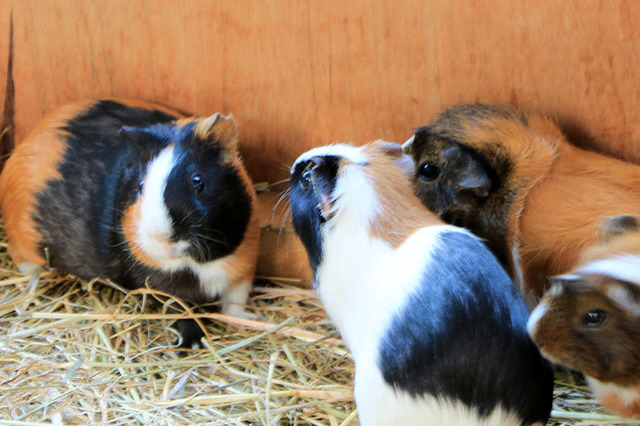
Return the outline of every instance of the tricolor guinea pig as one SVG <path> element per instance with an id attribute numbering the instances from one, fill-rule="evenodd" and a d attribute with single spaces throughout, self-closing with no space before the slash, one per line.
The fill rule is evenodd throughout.
<path id="1" fill-rule="evenodd" d="M 329 317 L 338 329 L 355 360 L 355 399 L 362 425 L 515 425 L 544 424 L 551 410 L 553 379 L 550 364 L 543 359 L 525 331 L 528 311 L 520 294 L 496 259 L 478 239 L 466 230 L 445 224 L 423 206 L 413 192 L 410 176 L 414 165 L 397 144 L 378 142 L 357 148 L 347 145 L 333 145 L 311 149 L 296 160 L 291 171 L 291 206 L 294 227 L 306 248 L 314 274 L 314 283 Z"/>
<path id="2" fill-rule="evenodd" d="M 415 161 L 414 185 L 417 194 L 424 204 L 446 222 L 467 228 L 486 241 L 489 247 L 518 284 L 540 296 L 548 285 L 547 277 L 568 272 L 577 264 L 580 254 L 595 243 L 599 223 L 605 217 L 627 214 L 640 215 L 640 166 L 583 150 L 570 144 L 554 121 L 547 117 L 484 105 L 475 104 L 454 107 L 442 113 L 436 121 L 415 131 L 414 136 L 405 143 L 404 149 Z"/>
<path id="3" fill-rule="evenodd" d="M 544 355 L 553 361 L 582 372 L 596 395 L 605 407 L 627 417 L 640 416 L 640 234 L 637 221 L 633 216 L 618 216 L 604 221 L 601 243 L 585 251 L 578 265 L 568 274 L 552 278 L 553 284 L 533 311 L 528 323 L 528 331 Z"/>
<path id="4" fill-rule="evenodd" d="M 83 278 L 106 277 L 130 288 L 149 286 L 193 302 L 205 302 L 220 297 L 224 313 L 242 316 L 254 274 L 259 234 L 259 224 L 254 209 L 255 193 L 238 153 L 236 128 L 232 119 L 218 114 L 202 119 L 186 118 L 156 105 L 131 101 L 100 100 L 64 106 L 51 114 L 15 149 L 0 175 L 0 202 L 8 236 L 10 254 L 21 270 L 27 272 L 37 265 L 49 265 Z M 180 320 L 177 325 L 183 336 L 182 346 L 187 347 L 199 341 L 203 333 L 192 320 Z"/>

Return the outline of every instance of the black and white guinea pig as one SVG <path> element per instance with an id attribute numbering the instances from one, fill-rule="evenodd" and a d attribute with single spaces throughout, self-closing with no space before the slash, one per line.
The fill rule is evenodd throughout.
<path id="1" fill-rule="evenodd" d="M 592 389 L 603 406 L 625 417 L 640 417 L 640 231 L 635 216 L 622 215 L 603 220 L 599 244 L 589 249 L 582 255 L 579 264 L 567 274 L 552 279 L 553 284 L 533 311 L 528 323 L 529 333 L 540 348 L 543 354 L 553 361 L 583 373 Z"/>
<path id="2" fill-rule="evenodd" d="M 291 168 L 291 204 L 294 227 L 306 247 L 314 274 L 314 282 L 328 315 L 342 335 L 355 360 L 355 401 L 363 425 L 513 425 L 544 424 L 550 414 L 554 373 L 527 335 L 526 324 L 529 313 L 521 296 L 496 259 L 475 236 L 461 228 L 445 224 L 425 208 L 413 192 L 411 181 L 413 163 L 397 144 L 376 142 L 359 148 L 340 144 L 315 148 L 301 155 Z"/>
<path id="3" fill-rule="evenodd" d="M 12 258 L 23 272 L 29 272 L 37 265 L 49 265 L 84 278 L 105 277 L 131 288 L 150 286 L 193 302 L 206 302 L 221 297 L 224 313 L 240 316 L 247 315 L 244 308 L 254 275 L 260 227 L 254 209 L 256 196 L 238 153 L 236 127 L 232 118 L 216 114 L 208 118 L 182 118 L 176 113 L 156 105 L 135 101 L 100 100 L 66 105 L 45 118 L 31 134 L 16 147 L 0 175 L 0 200 Z M 188 347 L 199 341 L 203 333 L 192 320 L 180 320 L 177 325 L 183 336 L 182 347 Z"/>

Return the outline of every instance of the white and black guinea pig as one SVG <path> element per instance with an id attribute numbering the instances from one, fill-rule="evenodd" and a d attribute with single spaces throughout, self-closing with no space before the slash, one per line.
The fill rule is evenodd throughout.
<path id="1" fill-rule="evenodd" d="M 526 331 L 528 311 L 522 298 L 496 259 L 475 236 L 461 228 L 445 224 L 421 205 L 412 188 L 413 164 L 397 144 L 378 142 L 357 148 L 347 145 L 332 145 L 313 149 L 298 157 L 291 170 L 291 204 L 294 227 L 306 247 L 314 274 L 314 282 L 328 314 L 343 337 L 355 360 L 355 402 L 363 425 L 516 425 L 543 424 L 549 416 L 552 400 L 553 374 L 549 363 L 542 358 Z"/>
<path id="2" fill-rule="evenodd" d="M 205 302 L 221 297 L 224 313 L 242 316 L 254 274 L 259 234 L 259 224 L 254 211 L 255 193 L 238 153 L 236 126 L 232 119 L 218 114 L 203 119 L 185 118 L 160 106 L 134 101 L 99 100 L 64 106 L 50 114 L 15 150 L 0 175 L 0 202 L 8 236 L 10 255 L 24 273 L 39 265 L 49 265 L 83 278 L 104 277 L 131 288 L 150 286 L 193 302 Z M 177 325 L 183 336 L 182 347 L 188 347 L 199 341 L 202 333 L 193 320 L 180 320 Z"/>

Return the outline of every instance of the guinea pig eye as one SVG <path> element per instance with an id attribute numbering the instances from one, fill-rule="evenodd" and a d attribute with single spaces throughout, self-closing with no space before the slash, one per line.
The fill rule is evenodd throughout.
<path id="1" fill-rule="evenodd" d="M 138 192 L 142 192 L 144 184 L 144 181 L 141 180 L 139 183 L 138 188 Z"/>
<path id="2" fill-rule="evenodd" d="M 599 327 L 603 325 L 607 320 L 609 316 L 608 313 L 603 310 L 599 309 L 593 309 L 584 314 L 582 321 L 582 325 L 586 327 Z"/>
<path id="3" fill-rule="evenodd" d="M 428 181 L 435 179 L 439 175 L 440 171 L 438 167 L 433 163 L 428 161 L 420 165 L 418 172 L 418 176 L 422 179 Z"/>
<path id="4" fill-rule="evenodd" d="M 196 174 L 192 175 L 192 185 L 193 189 L 197 192 L 202 192 L 204 188 L 204 183 L 202 178 L 200 174 Z"/>
<path id="5" fill-rule="evenodd" d="M 300 182 L 303 188 L 306 189 L 308 188 L 311 183 L 311 170 L 308 170 L 308 169 L 303 172 L 301 181 Z"/>

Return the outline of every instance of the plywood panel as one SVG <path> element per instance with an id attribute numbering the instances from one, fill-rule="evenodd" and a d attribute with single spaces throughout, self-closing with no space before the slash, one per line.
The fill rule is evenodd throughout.
<path id="1" fill-rule="evenodd" d="M 562 120 L 579 142 L 640 162 L 640 110 L 638 103 L 640 83 L 640 10 L 633 1 L 493 1 L 409 0 L 401 2 L 356 0 L 348 1 L 191 1 L 62 0 L 47 2 L 32 0 L 4 0 L 0 5 L 0 25 L 13 10 L 15 25 L 16 136 L 20 140 L 48 110 L 62 103 L 86 97 L 131 97 L 159 102 L 192 114 L 233 113 L 238 121 L 246 161 L 255 180 L 285 178 L 287 165 L 304 149 L 333 141 L 365 142 L 377 138 L 402 141 L 410 135 L 412 129 L 430 120 L 442 108 L 456 103 L 475 101 L 514 105 L 552 114 Z M 6 43 L 0 43 L 0 90 L 6 80 Z"/>

